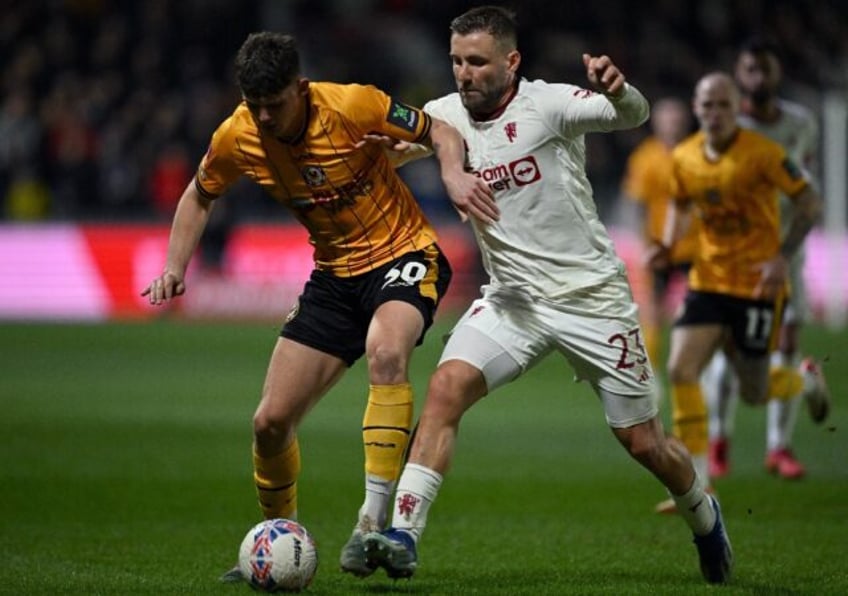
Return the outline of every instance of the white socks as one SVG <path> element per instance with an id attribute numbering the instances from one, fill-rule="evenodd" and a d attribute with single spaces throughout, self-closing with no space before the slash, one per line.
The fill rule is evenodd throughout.
<path id="1" fill-rule="evenodd" d="M 394 481 L 386 480 L 370 474 L 366 474 L 365 487 L 365 500 L 359 511 L 359 521 L 356 529 L 362 532 L 377 531 L 384 529 L 387 516 L 387 509 L 396 484 Z"/>
<path id="2" fill-rule="evenodd" d="M 789 447 L 791 443 L 792 437 L 797 421 L 798 412 L 800 408 L 802 393 L 790 400 L 771 399 L 767 405 L 767 447 L 768 451 Z M 771 357 L 771 366 L 779 366 L 797 369 L 800 363 L 800 355 L 796 354 L 790 357 L 776 351 Z"/>
<path id="3" fill-rule="evenodd" d="M 796 424 L 798 413 L 802 401 L 801 396 L 797 396 L 789 401 L 773 399 L 767 403 L 767 447 L 768 451 L 790 447 L 793 433 Z"/>
<path id="4" fill-rule="evenodd" d="M 701 486 L 710 486 L 708 470 L 708 459 L 706 454 L 701 454 L 691 456 L 693 466 L 695 470 L 697 478 L 707 479 L 701 483 Z"/>
<path id="5" fill-rule="evenodd" d="M 714 528 L 716 521 L 716 514 L 711 501 L 711 497 L 704 492 L 700 479 L 697 475 L 691 487 L 684 495 L 671 495 L 677 506 L 677 510 L 696 535 L 702 536 L 707 534 Z"/>
<path id="6" fill-rule="evenodd" d="M 702 389 L 708 404 L 709 418 L 709 435 L 711 440 L 731 437 L 734 431 L 735 417 L 738 401 L 738 382 L 724 353 L 719 351 L 715 353 L 701 378 Z"/>
<path id="7" fill-rule="evenodd" d="M 417 464 L 407 463 L 399 480 L 396 494 L 392 524 L 393 528 L 402 529 L 410 533 L 417 542 L 426 525 L 427 514 L 430 506 L 435 499 L 437 495 L 443 479 L 442 475 L 431 469 Z"/>

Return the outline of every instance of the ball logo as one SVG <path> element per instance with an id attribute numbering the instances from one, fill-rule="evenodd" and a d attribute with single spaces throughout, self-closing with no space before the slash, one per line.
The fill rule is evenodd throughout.
<path id="1" fill-rule="evenodd" d="M 302 543 L 300 539 L 294 539 L 294 558 L 293 562 L 294 566 L 299 568 L 301 565 L 301 560 L 303 548 Z"/>
<path id="2" fill-rule="evenodd" d="M 517 186 L 529 184 L 538 180 L 541 176 L 538 166 L 533 155 L 510 163 L 509 167 Z"/>
<path id="3" fill-rule="evenodd" d="M 269 528 L 263 528 L 255 537 L 255 541 L 251 550 L 252 555 L 251 562 L 252 573 L 256 580 L 260 582 L 265 582 L 269 580 L 273 564 L 272 543 L 275 538 Z"/>

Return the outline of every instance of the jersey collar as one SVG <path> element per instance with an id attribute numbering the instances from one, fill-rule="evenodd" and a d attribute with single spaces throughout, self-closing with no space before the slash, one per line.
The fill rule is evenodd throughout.
<path id="1" fill-rule="evenodd" d="M 516 82 L 505 102 L 498 108 L 494 111 L 486 114 L 470 114 L 472 119 L 477 122 L 483 122 L 495 120 L 501 116 L 505 111 L 518 92 L 520 80 L 517 76 L 516 78 Z"/>

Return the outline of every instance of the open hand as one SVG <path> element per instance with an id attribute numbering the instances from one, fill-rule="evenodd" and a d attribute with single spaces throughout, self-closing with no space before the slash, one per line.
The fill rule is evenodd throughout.
<path id="1" fill-rule="evenodd" d="M 183 279 L 171 272 L 166 271 L 161 275 L 153 280 L 141 293 L 141 296 L 148 296 L 151 305 L 160 305 L 178 296 L 184 294 L 186 287 Z"/>
<path id="2" fill-rule="evenodd" d="M 755 265 L 754 269 L 760 273 L 761 277 L 754 291 L 755 298 L 760 299 L 775 299 L 785 287 L 788 277 L 789 266 L 787 260 L 781 253 L 774 257 L 774 258 Z"/>

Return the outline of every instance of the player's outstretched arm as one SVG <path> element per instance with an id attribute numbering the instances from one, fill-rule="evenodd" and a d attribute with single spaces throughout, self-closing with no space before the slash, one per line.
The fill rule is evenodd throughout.
<path id="1" fill-rule="evenodd" d="M 159 305 L 185 293 L 185 273 L 192 254 L 196 248 L 207 223 L 213 206 L 213 201 L 202 196 L 196 188 L 194 179 L 191 180 L 178 203 L 170 234 L 166 263 L 162 274 L 157 277 L 141 292 L 141 296 L 147 296 L 151 305 Z"/>
<path id="2" fill-rule="evenodd" d="M 389 159 L 393 167 L 398 168 L 412 161 L 426 157 L 432 154 L 432 150 L 425 145 L 403 141 L 387 135 L 375 133 L 364 134 L 362 139 L 354 145 L 359 149 L 367 143 L 379 145 L 383 148 Z"/>
<path id="3" fill-rule="evenodd" d="M 781 253 L 788 258 L 792 257 L 799 249 L 807 235 L 821 215 L 823 210 L 823 202 L 821 198 L 811 185 L 807 185 L 804 189 L 792 198 L 792 209 L 789 221 L 788 229 L 781 243 Z"/>
<path id="4" fill-rule="evenodd" d="M 669 203 L 664 224 L 663 237 L 661 242 L 652 242 L 647 248 L 643 260 L 644 264 L 655 271 L 665 271 L 671 266 L 671 252 L 674 245 L 680 238 L 684 236 L 691 224 L 691 207 L 689 203 L 669 199 Z"/>
<path id="5" fill-rule="evenodd" d="M 436 156 L 440 163 L 442 178 L 449 196 L 452 202 L 461 215 L 472 216 L 485 223 L 492 223 L 499 218 L 499 209 L 495 203 L 492 191 L 482 179 L 464 170 L 465 156 L 465 146 L 463 138 L 455 128 L 433 117 L 430 135 L 430 142 Z"/>
<path id="6" fill-rule="evenodd" d="M 822 200 L 809 184 L 799 193 L 792 198 L 792 209 L 789 221 L 788 229 L 782 241 L 779 253 L 771 259 L 753 266 L 760 274 L 760 280 L 755 290 L 755 298 L 770 299 L 777 295 L 785 285 L 789 275 L 789 262 L 800 247 L 809 232 L 821 214 L 822 208 Z"/>

